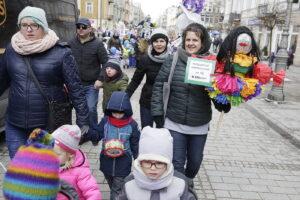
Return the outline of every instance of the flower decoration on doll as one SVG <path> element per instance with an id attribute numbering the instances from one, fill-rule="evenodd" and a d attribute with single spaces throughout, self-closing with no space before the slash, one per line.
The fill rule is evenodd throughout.
<path id="1" fill-rule="evenodd" d="M 264 84 L 268 83 L 272 77 L 276 86 L 280 85 L 284 79 L 285 75 L 285 71 L 281 70 L 276 73 L 266 64 L 259 62 L 259 52 L 252 33 L 247 27 L 241 26 L 231 31 L 229 35 L 225 39 L 220 48 L 220 50 L 217 56 L 217 63 L 215 69 L 215 75 L 213 73 L 212 86 L 206 88 L 210 97 L 220 103 L 225 104 L 231 103 L 233 106 L 237 106 L 261 94 L 264 89 Z"/>

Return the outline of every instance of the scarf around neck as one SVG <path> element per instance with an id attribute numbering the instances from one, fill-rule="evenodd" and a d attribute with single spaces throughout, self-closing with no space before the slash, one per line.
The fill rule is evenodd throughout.
<path id="1" fill-rule="evenodd" d="M 179 57 L 182 61 L 186 63 L 188 58 L 188 57 L 192 57 L 201 58 L 205 57 L 209 55 L 209 52 L 207 52 L 203 54 L 191 54 L 187 52 L 182 48 L 178 48 L 178 53 Z"/>
<path id="2" fill-rule="evenodd" d="M 109 123 L 110 123 L 114 126 L 120 128 L 121 128 L 125 126 L 133 121 L 132 116 L 130 118 L 126 119 L 118 119 L 111 117 L 109 117 Z"/>
<path id="3" fill-rule="evenodd" d="M 149 58 L 155 62 L 159 63 L 163 63 L 166 58 L 169 54 L 170 49 L 169 46 L 167 46 L 165 51 L 158 55 L 153 55 L 152 53 L 153 47 L 151 44 L 148 48 L 148 54 Z"/>
<path id="4" fill-rule="evenodd" d="M 24 36 L 22 35 L 20 31 L 14 34 L 11 40 L 11 43 L 14 50 L 18 53 L 22 55 L 28 55 L 36 53 L 40 53 L 45 51 L 53 47 L 59 39 L 55 32 L 53 30 L 49 29 L 49 30 L 42 39 L 35 40 L 31 41 L 32 40 L 26 40 Z"/>
<path id="5" fill-rule="evenodd" d="M 174 168 L 172 164 L 171 164 L 169 168 L 163 176 L 158 179 L 149 179 L 144 173 L 139 165 L 139 161 L 135 160 L 133 164 L 133 173 L 134 179 L 137 185 L 142 188 L 148 190 L 157 190 L 162 189 L 167 187 L 172 183 L 174 174 Z"/>

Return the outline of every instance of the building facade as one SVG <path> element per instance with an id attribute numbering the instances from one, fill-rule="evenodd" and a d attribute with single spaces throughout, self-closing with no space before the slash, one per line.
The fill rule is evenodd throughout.
<path id="1" fill-rule="evenodd" d="M 140 4 L 137 5 L 130 0 L 77 0 L 79 11 L 80 9 L 80 17 L 85 17 L 90 19 L 92 23 L 95 28 L 107 29 L 111 30 L 116 28 L 119 23 L 124 23 L 126 27 L 130 26 L 132 22 L 137 23 L 142 20 L 143 14 Z"/>

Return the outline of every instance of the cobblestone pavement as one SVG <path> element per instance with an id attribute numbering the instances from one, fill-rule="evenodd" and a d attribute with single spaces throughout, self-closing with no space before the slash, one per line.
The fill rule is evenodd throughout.
<path id="1" fill-rule="evenodd" d="M 205 149 L 203 162 L 199 173 L 195 179 L 195 188 L 200 200 L 207 200 L 300 200 L 300 150 L 276 132 L 266 123 L 258 118 L 248 110 L 244 104 L 240 106 L 232 108 L 231 113 L 225 114 L 224 119 L 218 134 L 216 134 L 216 126 L 219 119 L 220 113 L 214 110 L 211 128 Z M 91 168 L 101 189 L 104 200 L 109 199 L 109 188 L 102 174 L 99 170 L 99 155 L 101 144 L 94 148 L 91 143 L 87 143 L 81 146 L 82 150 L 87 153 Z M 132 103 L 134 111 L 134 117 L 140 124 L 139 115 L 139 102 L 140 89 L 132 96 Z M 8 153 L 3 141 L 0 143 L 0 161 L 5 165 L 9 163 Z M 2 187 L 2 181 L 4 172 L 0 167 L 0 187 Z M 135 69 L 126 69 L 125 72 L 131 77 Z M 99 107 L 99 116 L 102 116 L 101 107 Z M 3 199 L 2 193 L 0 199 Z"/>

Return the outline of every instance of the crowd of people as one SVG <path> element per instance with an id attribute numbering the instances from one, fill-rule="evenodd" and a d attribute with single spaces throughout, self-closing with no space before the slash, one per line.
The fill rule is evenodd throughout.
<path id="1" fill-rule="evenodd" d="M 167 31 L 161 28 L 154 29 L 147 40 L 127 33 L 122 39 L 117 31 L 112 34 L 105 30 L 103 37 L 107 39 L 107 45 L 95 36 L 89 18 L 80 18 L 76 24 L 76 33 L 73 39 L 65 43 L 60 41 L 55 32 L 49 28 L 44 10 L 34 7 L 26 7 L 19 13 L 18 22 L 19 30 L 12 38 L 0 63 L 0 95 L 10 86 L 5 130 L 6 142 L 11 160 L 7 168 L 3 184 L 3 194 L 6 199 L 79 199 L 96 200 L 101 199 L 101 191 L 90 169 L 87 157 L 80 149 L 80 145 L 90 140 L 95 147 L 102 140 L 100 156 L 100 168 L 110 188 L 110 200 L 158 199 L 171 200 L 178 199 L 191 200 L 198 199 L 194 191 L 194 179 L 199 171 L 212 117 L 212 105 L 220 112 L 228 113 L 231 108 L 231 103 L 222 103 L 210 97 L 206 86 L 184 82 L 189 57 L 205 59 L 210 57 L 211 38 L 206 28 L 198 23 L 190 23 L 182 32 L 182 41 L 175 51 L 170 48 L 170 41 Z M 46 97 L 56 102 L 65 102 L 68 95 L 76 111 L 76 125 L 66 124 L 56 127 L 55 131 L 48 133 L 47 128 L 49 110 L 47 99 L 41 94 L 38 86 L 29 72 L 31 68 L 41 87 L 46 92 Z M 141 129 L 134 117 L 130 99 L 145 77 L 146 77 L 139 100 L 140 109 Z M 136 68 L 131 79 L 121 70 L 130 67 Z M 97 111 L 99 98 L 102 100 L 103 117 L 99 120 Z M 103 89 L 103 97 L 99 97 L 99 89 Z M 215 48 L 224 48 L 219 41 Z M 252 44 L 251 48 L 255 46 L 255 42 L 250 37 Z"/>

